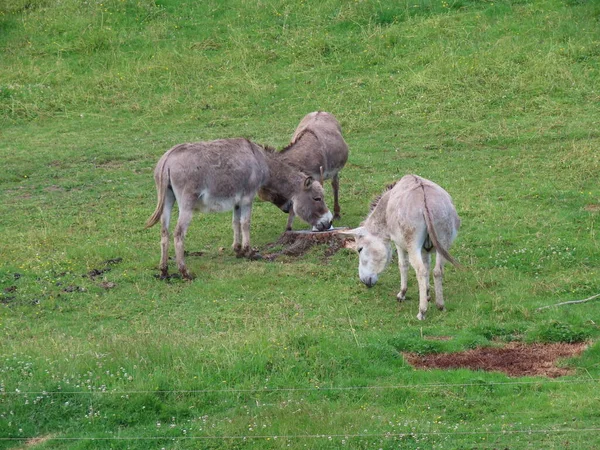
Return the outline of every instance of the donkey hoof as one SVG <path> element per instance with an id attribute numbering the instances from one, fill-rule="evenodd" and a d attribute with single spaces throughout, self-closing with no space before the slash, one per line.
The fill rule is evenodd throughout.
<path id="1" fill-rule="evenodd" d="M 397 300 L 398 302 L 402 302 L 405 301 L 406 297 L 406 290 L 401 290 L 397 295 Z"/>
<path id="2" fill-rule="evenodd" d="M 186 270 L 183 270 L 179 272 L 181 272 L 181 276 L 184 280 L 189 281 L 193 281 L 191 280 L 195 279 L 195 275 L 192 273 Z"/>
<path id="3" fill-rule="evenodd" d="M 249 254 L 248 254 L 247 258 L 252 261 L 261 260 L 263 259 L 263 256 L 259 253 L 255 251 L 254 251 Z"/>
<path id="4" fill-rule="evenodd" d="M 423 321 L 421 320 L 425 320 L 425 313 L 421 312 L 419 312 L 417 316 L 417 319 Z"/>
<path id="5" fill-rule="evenodd" d="M 438 304 L 436 305 L 438 310 L 445 312 L 446 310 L 445 305 L 441 304 L 443 305 Z"/>

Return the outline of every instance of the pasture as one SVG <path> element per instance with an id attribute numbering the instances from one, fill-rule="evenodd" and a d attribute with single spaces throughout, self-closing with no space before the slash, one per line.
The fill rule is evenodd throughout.
<path id="1" fill-rule="evenodd" d="M 374 448 L 599 449 L 600 299 L 542 309 L 537 308 L 600 294 L 600 2 L 589 0 L 379 0 L 286 2 L 281 0 L 2 0 L 0 10 L 0 449 Z M 143 229 L 157 202 L 152 173 L 160 155 L 177 143 L 241 136 L 280 148 L 287 145 L 302 116 L 319 109 L 336 115 L 351 153 L 340 177 L 341 226 L 357 227 L 367 215 L 370 203 L 390 183 L 411 172 L 436 182 L 451 194 L 463 224 L 450 251 L 466 270 L 446 266 L 444 289 L 447 312 L 431 306 L 425 321 L 417 321 L 418 291 L 413 270 L 409 275 L 406 303 L 396 303 L 400 282 L 396 258 L 371 290 L 358 281 L 358 255 L 348 248 L 329 254 L 326 246 L 314 246 L 307 254 L 257 261 L 236 258 L 232 249 L 231 213 L 195 215 L 186 237 L 187 267 L 198 276 L 194 281 L 159 280 L 160 234 L 158 227 Z M 568 374 L 559 378 L 520 376 L 465 368 L 416 370 L 403 353 L 426 356 L 510 344 L 589 343 L 582 355 L 557 362 Z M 262 250 L 279 239 L 288 218 L 272 204 L 255 200 L 252 213 L 252 245 Z M 325 183 L 326 202 L 333 208 L 331 184 Z M 294 230 L 309 228 L 297 219 Z"/>

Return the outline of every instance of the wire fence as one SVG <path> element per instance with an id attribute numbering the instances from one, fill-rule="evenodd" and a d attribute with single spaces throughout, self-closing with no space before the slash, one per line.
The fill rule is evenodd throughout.
<path id="1" fill-rule="evenodd" d="M 600 379 L 590 378 L 583 379 L 555 380 L 535 380 L 500 382 L 489 382 L 485 381 L 466 383 L 433 383 L 363 386 L 324 386 L 302 387 L 271 387 L 235 388 L 219 389 L 209 388 L 205 389 L 143 390 L 110 390 L 104 386 L 87 388 L 89 390 L 72 390 L 40 391 L 0 390 L 0 395 L 54 395 L 58 394 L 79 395 L 102 394 L 125 395 L 148 394 L 185 394 L 220 393 L 224 394 L 235 393 L 274 392 L 298 392 L 372 390 L 418 389 L 476 387 L 526 386 L 531 385 L 541 386 L 558 385 L 599 383 Z"/>
<path id="2" fill-rule="evenodd" d="M 568 434 L 579 433 L 583 434 L 600 432 L 600 428 L 569 428 L 567 429 L 527 429 L 492 431 L 413 431 L 405 433 L 382 433 L 316 434 L 270 435 L 227 435 L 219 436 L 215 435 L 207 436 L 125 436 L 103 437 L 69 437 L 47 436 L 43 440 L 54 441 L 141 441 L 174 440 L 268 440 L 331 439 L 354 439 L 361 438 L 366 439 L 399 438 L 410 436 L 446 436 L 450 435 L 469 436 L 486 436 L 507 435 L 528 434 L 532 435 L 541 434 L 564 433 Z M 40 437 L 10 437 L 6 438 L 0 437 L 0 441 L 24 441 L 38 439 Z"/>
<path id="3" fill-rule="evenodd" d="M 26 443 L 40 440 L 62 442 L 108 442 L 112 441 L 165 442 L 187 441 L 198 442 L 223 441 L 265 441 L 294 443 L 310 440 L 356 440 L 451 439 L 500 441 L 510 437 L 514 440 L 527 435 L 529 440 L 558 439 L 569 436 L 573 440 L 588 441 L 600 431 L 593 420 L 584 420 L 587 412 L 600 397 L 593 395 L 587 398 L 588 403 L 576 421 L 570 416 L 568 421 L 556 410 L 496 411 L 498 420 L 483 427 L 475 421 L 463 423 L 459 426 L 473 429 L 459 430 L 453 422 L 446 422 L 445 429 L 434 430 L 442 425 L 431 422 L 410 422 L 401 426 L 391 426 L 389 431 L 339 433 L 338 429 L 330 433 L 251 434 L 243 431 L 239 434 L 228 434 L 224 429 L 222 434 L 206 428 L 184 430 L 181 425 L 163 435 L 137 436 L 110 435 L 112 431 L 99 431 L 95 436 L 85 432 L 80 436 L 55 436 L 50 433 L 46 436 L 20 436 L 0 437 L 0 442 Z M 261 386 L 251 388 L 147 390 L 103 390 L 97 387 L 86 390 L 24 391 L 0 391 L 0 397 L 31 396 L 88 395 L 114 395 L 129 396 L 153 394 L 170 395 L 191 395 L 214 394 L 224 397 L 231 394 L 304 393 L 358 391 L 384 391 L 409 389 L 432 390 L 477 389 L 528 386 L 539 389 L 563 386 L 593 385 L 600 383 L 600 379 L 590 378 L 578 379 L 521 380 L 492 382 L 398 384 L 392 385 L 358 386 L 267 387 Z M 270 404 L 257 402 L 257 407 L 280 407 L 278 403 Z M 379 429 L 389 424 L 374 424 Z"/>

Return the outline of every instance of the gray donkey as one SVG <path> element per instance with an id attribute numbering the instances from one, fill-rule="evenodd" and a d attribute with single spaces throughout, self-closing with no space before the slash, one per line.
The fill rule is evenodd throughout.
<path id="1" fill-rule="evenodd" d="M 460 221 L 450 196 L 445 190 L 433 182 L 415 175 L 406 175 L 384 192 L 372 205 L 370 214 L 360 227 L 343 233 L 354 236 L 359 257 L 359 277 L 364 284 L 371 288 L 377 281 L 378 276 L 385 268 L 391 259 L 391 241 L 395 244 L 397 249 L 401 279 L 401 290 L 396 297 L 403 302 L 407 289 L 408 262 L 415 269 L 419 288 L 419 311 L 417 318 L 423 321 L 428 307 L 430 255 L 434 250 L 437 256 L 433 273 L 437 309 L 444 310 L 444 304 L 442 283 L 444 261 L 449 261 L 455 265 L 459 265 L 447 251 L 457 234 L 460 225 Z"/>
<path id="2" fill-rule="evenodd" d="M 297 167 L 308 175 L 320 180 L 323 185 L 323 181 L 331 178 L 334 198 L 334 219 L 340 219 L 339 192 L 339 173 L 346 163 L 348 158 L 348 147 L 342 135 L 341 126 L 333 115 L 329 113 L 319 111 L 307 114 L 301 121 L 294 133 L 290 144 L 280 152 L 281 156 L 290 164 Z M 286 210 L 282 208 L 285 212 L 289 212 L 286 230 L 291 230 L 295 215 L 293 209 Z"/>
<path id="3" fill-rule="evenodd" d="M 291 202 L 293 211 L 319 231 L 331 228 L 332 215 L 324 201 L 323 189 L 320 183 L 277 158 L 275 154 L 248 140 L 239 138 L 176 145 L 166 152 L 157 163 L 154 174 L 158 199 L 156 210 L 146 223 L 149 228 L 161 220 L 161 258 L 160 263 L 161 277 L 168 277 L 168 261 L 169 227 L 171 212 L 174 202 L 178 203 L 179 215 L 174 234 L 174 241 L 177 265 L 183 278 L 193 279 L 184 262 L 184 239 L 194 211 L 213 212 L 233 210 L 232 224 L 234 237 L 232 247 L 238 257 L 255 257 L 250 245 L 250 223 L 252 202 L 259 189 L 268 190 L 276 198 L 286 198 Z"/>

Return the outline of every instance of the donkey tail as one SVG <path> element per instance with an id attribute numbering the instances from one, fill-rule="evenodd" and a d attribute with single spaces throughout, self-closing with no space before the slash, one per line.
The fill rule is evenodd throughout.
<path id="1" fill-rule="evenodd" d="M 146 221 L 145 228 L 149 228 L 156 224 L 160 219 L 162 215 L 165 202 L 165 198 L 169 183 L 169 170 L 165 171 L 166 159 L 168 158 L 163 157 L 159 163 L 160 165 L 156 181 L 157 197 L 157 205 L 155 210 L 151 217 Z"/>
<path id="2" fill-rule="evenodd" d="M 420 185 L 423 187 L 424 203 L 424 216 L 426 224 L 427 231 L 435 249 L 440 254 L 448 261 L 458 268 L 462 268 L 462 266 L 454 257 L 450 255 L 448 251 L 441 246 L 437 237 L 430 211 L 427 204 L 426 196 L 424 186 Z"/>

